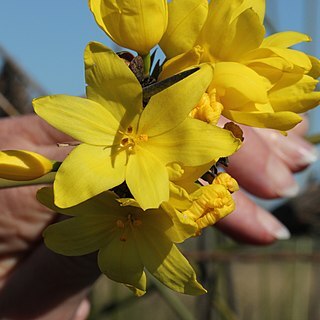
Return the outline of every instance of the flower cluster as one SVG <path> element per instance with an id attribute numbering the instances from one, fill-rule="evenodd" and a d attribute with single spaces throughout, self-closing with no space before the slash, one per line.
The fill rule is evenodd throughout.
<path id="1" fill-rule="evenodd" d="M 298 114 L 316 106 L 320 99 L 320 93 L 314 91 L 320 71 L 318 59 L 288 48 L 298 42 L 310 40 L 308 36 L 295 32 L 283 32 L 266 37 L 263 23 L 265 0 L 179 0 L 134 0 L 89 0 L 89 7 L 99 27 L 117 44 L 137 52 L 137 57 L 128 52 L 117 54 L 100 43 L 92 42 L 87 45 L 84 55 L 86 88 L 86 97 L 55 95 L 33 99 L 35 113 L 53 126 L 73 138 L 75 146 L 63 162 L 57 165 L 39 155 L 22 151 L 3 153 L 3 162 L 0 156 L 0 177 L 16 180 L 34 179 L 51 171 L 57 171 L 52 186 L 39 190 L 37 198 L 45 206 L 70 218 L 49 226 L 44 232 L 44 241 L 49 248 L 60 254 L 75 256 L 98 251 L 98 264 L 102 272 L 112 280 L 125 284 L 139 296 L 146 292 L 146 270 L 168 287 L 178 292 L 196 295 L 207 292 L 197 281 L 195 271 L 176 246 L 189 238 L 201 235 L 201 231 L 232 212 L 236 206 L 231 194 L 239 189 L 237 182 L 226 173 L 218 172 L 217 167 L 240 148 L 243 141 L 242 132 L 236 123 L 287 131 L 302 120 Z M 155 54 L 150 58 L 150 50 L 159 44 L 166 56 L 165 64 L 155 63 Z M 217 125 L 221 115 L 231 120 L 223 129 Z M 26 157 L 30 158 L 30 166 L 26 165 Z"/>

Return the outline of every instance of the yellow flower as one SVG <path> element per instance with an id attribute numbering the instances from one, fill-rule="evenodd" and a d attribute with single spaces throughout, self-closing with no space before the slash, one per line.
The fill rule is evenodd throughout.
<path id="1" fill-rule="evenodd" d="M 202 229 L 211 226 L 227 215 L 233 212 L 235 208 L 235 204 L 231 194 L 239 189 L 238 182 L 226 173 L 219 173 L 214 179 L 212 184 L 201 186 L 194 181 L 212 166 L 212 163 L 195 168 L 187 167 L 182 167 L 176 164 L 170 166 L 170 197 L 168 202 L 161 205 L 171 216 L 173 221 L 179 221 L 180 225 L 189 226 L 193 225 L 196 229 L 195 236 L 200 234 Z M 174 214 L 170 213 L 170 210 L 174 210 Z M 180 232 L 181 235 L 188 236 Z"/>
<path id="2" fill-rule="evenodd" d="M 296 114 L 304 112 L 320 103 L 320 92 L 313 92 L 317 83 L 312 77 L 318 77 L 320 70 L 319 61 L 313 57 L 309 57 L 304 53 L 287 48 L 302 41 L 310 41 L 309 37 L 303 34 L 295 32 L 281 32 L 265 38 L 265 30 L 263 24 L 265 1 L 243 0 L 219 0 L 211 1 L 208 8 L 202 0 L 176 0 L 169 4 L 169 17 L 168 30 L 160 44 L 165 53 L 171 58 L 165 65 L 161 77 L 165 78 L 186 68 L 206 62 L 213 63 L 215 70 L 213 80 L 208 91 L 216 93 L 216 101 L 223 105 L 222 115 L 236 122 L 251 126 L 272 128 L 282 130 L 288 130 L 301 121 L 301 117 Z M 197 21 L 202 26 L 194 27 L 189 37 L 181 31 L 181 26 L 188 23 L 193 27 Z M 194 13 L 192 9 L 197 4 L 202 13 Z"/>
<path id="3" fill-rule="evenodd" d="M 239 186 L 236 180 L 229 175 L 228 173 L 222 172 L 218 174 L 213 181 L 213 184 L 219 184 L 225 186 L 226 189 L 231 193 L 232 193 L 239 190 Z"/>
<path id="4" fill-rule="evenodd" d="M 123 47 L 131 49 L 142 55 L 146 55 L 160 40 L 167 27 L 167 0 L 89 0 L 89 6 L 94 16 L 97 23 L 100 27 L 114 42 Z"/>
<path id="5" fill-rule="evenodd" d="M 53 162 L 41 155 L 34 152 L 22 150 L 4 150 L 0 152 L 0 178 L 11 180 L 19 181 L 32 180 L 40 177 L 46 174 L 52 170 Z"/>
<path id="6" fill-rule="evenodd" d="M 213 90 L 209 93 L 205 92 L 202 96 L 199 102 L 190 113 L 190 117 L 215 125 L 217 124 L 223 109 L 223 105 L 221 103 L 217 101 L 215 97 L 216 97 L 215 90 Z"/>
<path id="7" fill-rule="evenodd" d="M 71 218 L 49 226 L 44 232 L 44 239 L 46 246 L 57 253 L 69 256 L 79 256 L 98 251 L 98 264 L 101 270 L 106 276 L 115 281 L 126 284 L 140 294 L 146 291 L 146 275 L 144 269 L 148 270 L 154 277 L 173 290 L 182 293 L 197 295 L 205 293 L 205 289 L 197 282 L 195 272 L 186 259 L 180 252 L 174 243 L 177 237 L 177 230 L 175 225 L 168 214 L 161 209 L 153 209 L 144 211 L 140 208 L 131 206 L 120 206 L 117 196 L 111 192 L 105 192 L 72 208 L 62 209 L 55 206 L 53 202 L 53 192 L 51 188 L 43 188 L 38 192 L 37 197 L 40 202 L 53 210 L 63 214 L 71 216 Z"/>
<path id="8" fill-rule="evenodd" d="M 156 208 L 169 198 L 169 179 L 166 164 L 173 162 L 179 162 L 189 166 L 196 166 L 209 162 L 213 159 L 230 155 L 238 148 L 239 142 L 230 132 L 194 119 L 188 118 L 189 113 L 199 100 L 212 79 L 212 69 L 208 66 L 204 66 L 197 72 L 152 97 L 144 110 L 142 104 L 142 88 L 134 75 L 120 58 L 109 49 L 98 43 L 90 43 L 85 52 L 87 98 L 72 97 L 64 95 L 48 96 L 33 100 L 35 112 L 53 126 L 83 143 L 76 147 L 64 161 L 57 173 L 54 184 L 55 204 L 62 208 L 73 206 L 126 181 L 132 195 L 143 209 Z"/>
<path id="9" fill-rule="evenodd" d="M 200 187 L 197 191 L 192 194 L 193 199 L 191 207 L 181 214 L 186 215 L 193 220 L 194 220 L 198 227 L 197 234 L 199 234 L 203 228 L 211 226 L 224 217 L 232 212 L 235 208 L 235 204 L 233 199 L 230 193 L 224 185 L 220 184 L 214 184 Z"/>

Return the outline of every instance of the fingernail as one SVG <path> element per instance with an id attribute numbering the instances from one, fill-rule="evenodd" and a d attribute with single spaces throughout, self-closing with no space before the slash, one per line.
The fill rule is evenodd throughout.
<path id="1" fill-rule="evenodd" d="M 298 136 L 294 135 L 283 136 L 277 132 L 265 130 L 256 131 L 261 135 L 267 137 L 274 150 L 280 158 L 287 162 L 291 162 L 297 165 L 302 166 L 310 165 L 319 159 L 318 151 L 314 146 L 302 138 Z"/>
<path id="2" fill-rule="evenodd" d="M 87 319 L 88 316 L 90 312 L 90 304 L 88 300 L 86 299 L 84 299 L 80 304 L 77 309 L 74 318 L 74 320 L 83 320 Z"/>
<path id="3" fill-rule="evenodd" d="M 298 164 L 303 165 L 307 165 L 311 164 L 315 162 L 319 159 L 319 154 L 316 148 L 314 147 L 306 148 L 301 146 L 297 148 L 297 152 L 300 154 L 300 158 L 298 160 Z"/>
<path id="4" fill-rule="evenodd" d="M 271 214 L 263 210 L 259 210 L 259 215 L 258 213 L 257 218 L 264 228 L 273 236 L 277 239 L 280 240 L 285 240 L 289 239 L 291 235 L 290 234 L 289 230 L 277 219 Z"/>
<path id="5" fill-rule="evenodd" d="M 283 197 L 290 197 L 288 198 L 295 197 L 299 192 L 299 186 L 294 179 L 292 174 L 286 165 L 277 159 L 277 157 L 271 154 L 267 160 L 266 169 L 267 176 L 269 177 L 269 182 L 271 185 L 271 187 L 278 196 Z"/>

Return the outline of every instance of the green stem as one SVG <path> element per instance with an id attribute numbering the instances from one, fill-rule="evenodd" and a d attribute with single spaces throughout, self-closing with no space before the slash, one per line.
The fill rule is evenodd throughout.
<path id="1" fill-rule="evenodd" d="M 27 186 L 43 184 L 49 184 L 53 183 L 55 175 L 55 172 L 51 172 L 37 179 L 25 181 L 17 181 L 2 179 L 0 177 L 0 189 L 5 188 L 19 187 L 23 186 Z"/>
<path id="2" fill-rule="evenodd" d="M 146 54 L 148 55 L 144 55 L 142 56 L 144 65 L 144 76 L 145 78 L 149 77 L 150 73 L 151 64 L 151 60 L 150 53 Z"/>

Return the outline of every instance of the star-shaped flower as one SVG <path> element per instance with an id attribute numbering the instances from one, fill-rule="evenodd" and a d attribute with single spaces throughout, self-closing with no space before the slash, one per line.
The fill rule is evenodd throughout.
<path id="1" fill-rule="evenodd" d="M 177 218 L 174 222 L 163 209 L 152 209 L 145 211 L 136 206 L 121 206 L 116 195 L 112 192 L 105 192 L 72 208 L 62 209 L 55 206 L 53 202 L 53 192 L 51 188 L 44 188 L 38 191 L 37 197 L 40 202 L 53 210 L 63 214 L 71 216 L 71 218 L 49 226 L 44 232 L 44 239 L 46 246 L 57 253 L 69 256 L 79 256 L 98 251 L 98 264 L 102 272 L 108 277 L 113 280 L 133 287 L 142 293 L 146 291 L 146 275 L 144 269 L 148 270 L 154 277 L 173 290 L 182 293 L 197 295 L 205 293 L 205 289 L 197 282 L 195 272 L 186 259 L 180 252 L 174 243 L 182 241 L 185 237 L 193 235 L 196 229 L 193 225 L 182 225 Z"/>
<path id="2" fill-rule="evenodd" d="M 212 79 L 212 67 L 205 65 L 195 73 L 152 97 L 144 110 L 142 102 L 142 87 L 121 58 L 100 43 L 90 43 L 85 52 L 87 98 L 58 95 L 38 98 L 33 101 L 35 112 L 53 126 L 82 143 L 74 149 L 63 162 L 57 173 L 54 184 L 55 204 L 62 208 L 73 206 L 126 181 L 132 195 L 143 209 L 158 208 L 161 203 L 169 199 L 169 179 L 166 165 L 173 162 L 179 162 L 186 166 L 198 166 L 209 162 L 217 158 L 229 156 L 237 150 L 240 142 L 228 131 L 188 117 L 190 112 L 205 91 Z"/>

